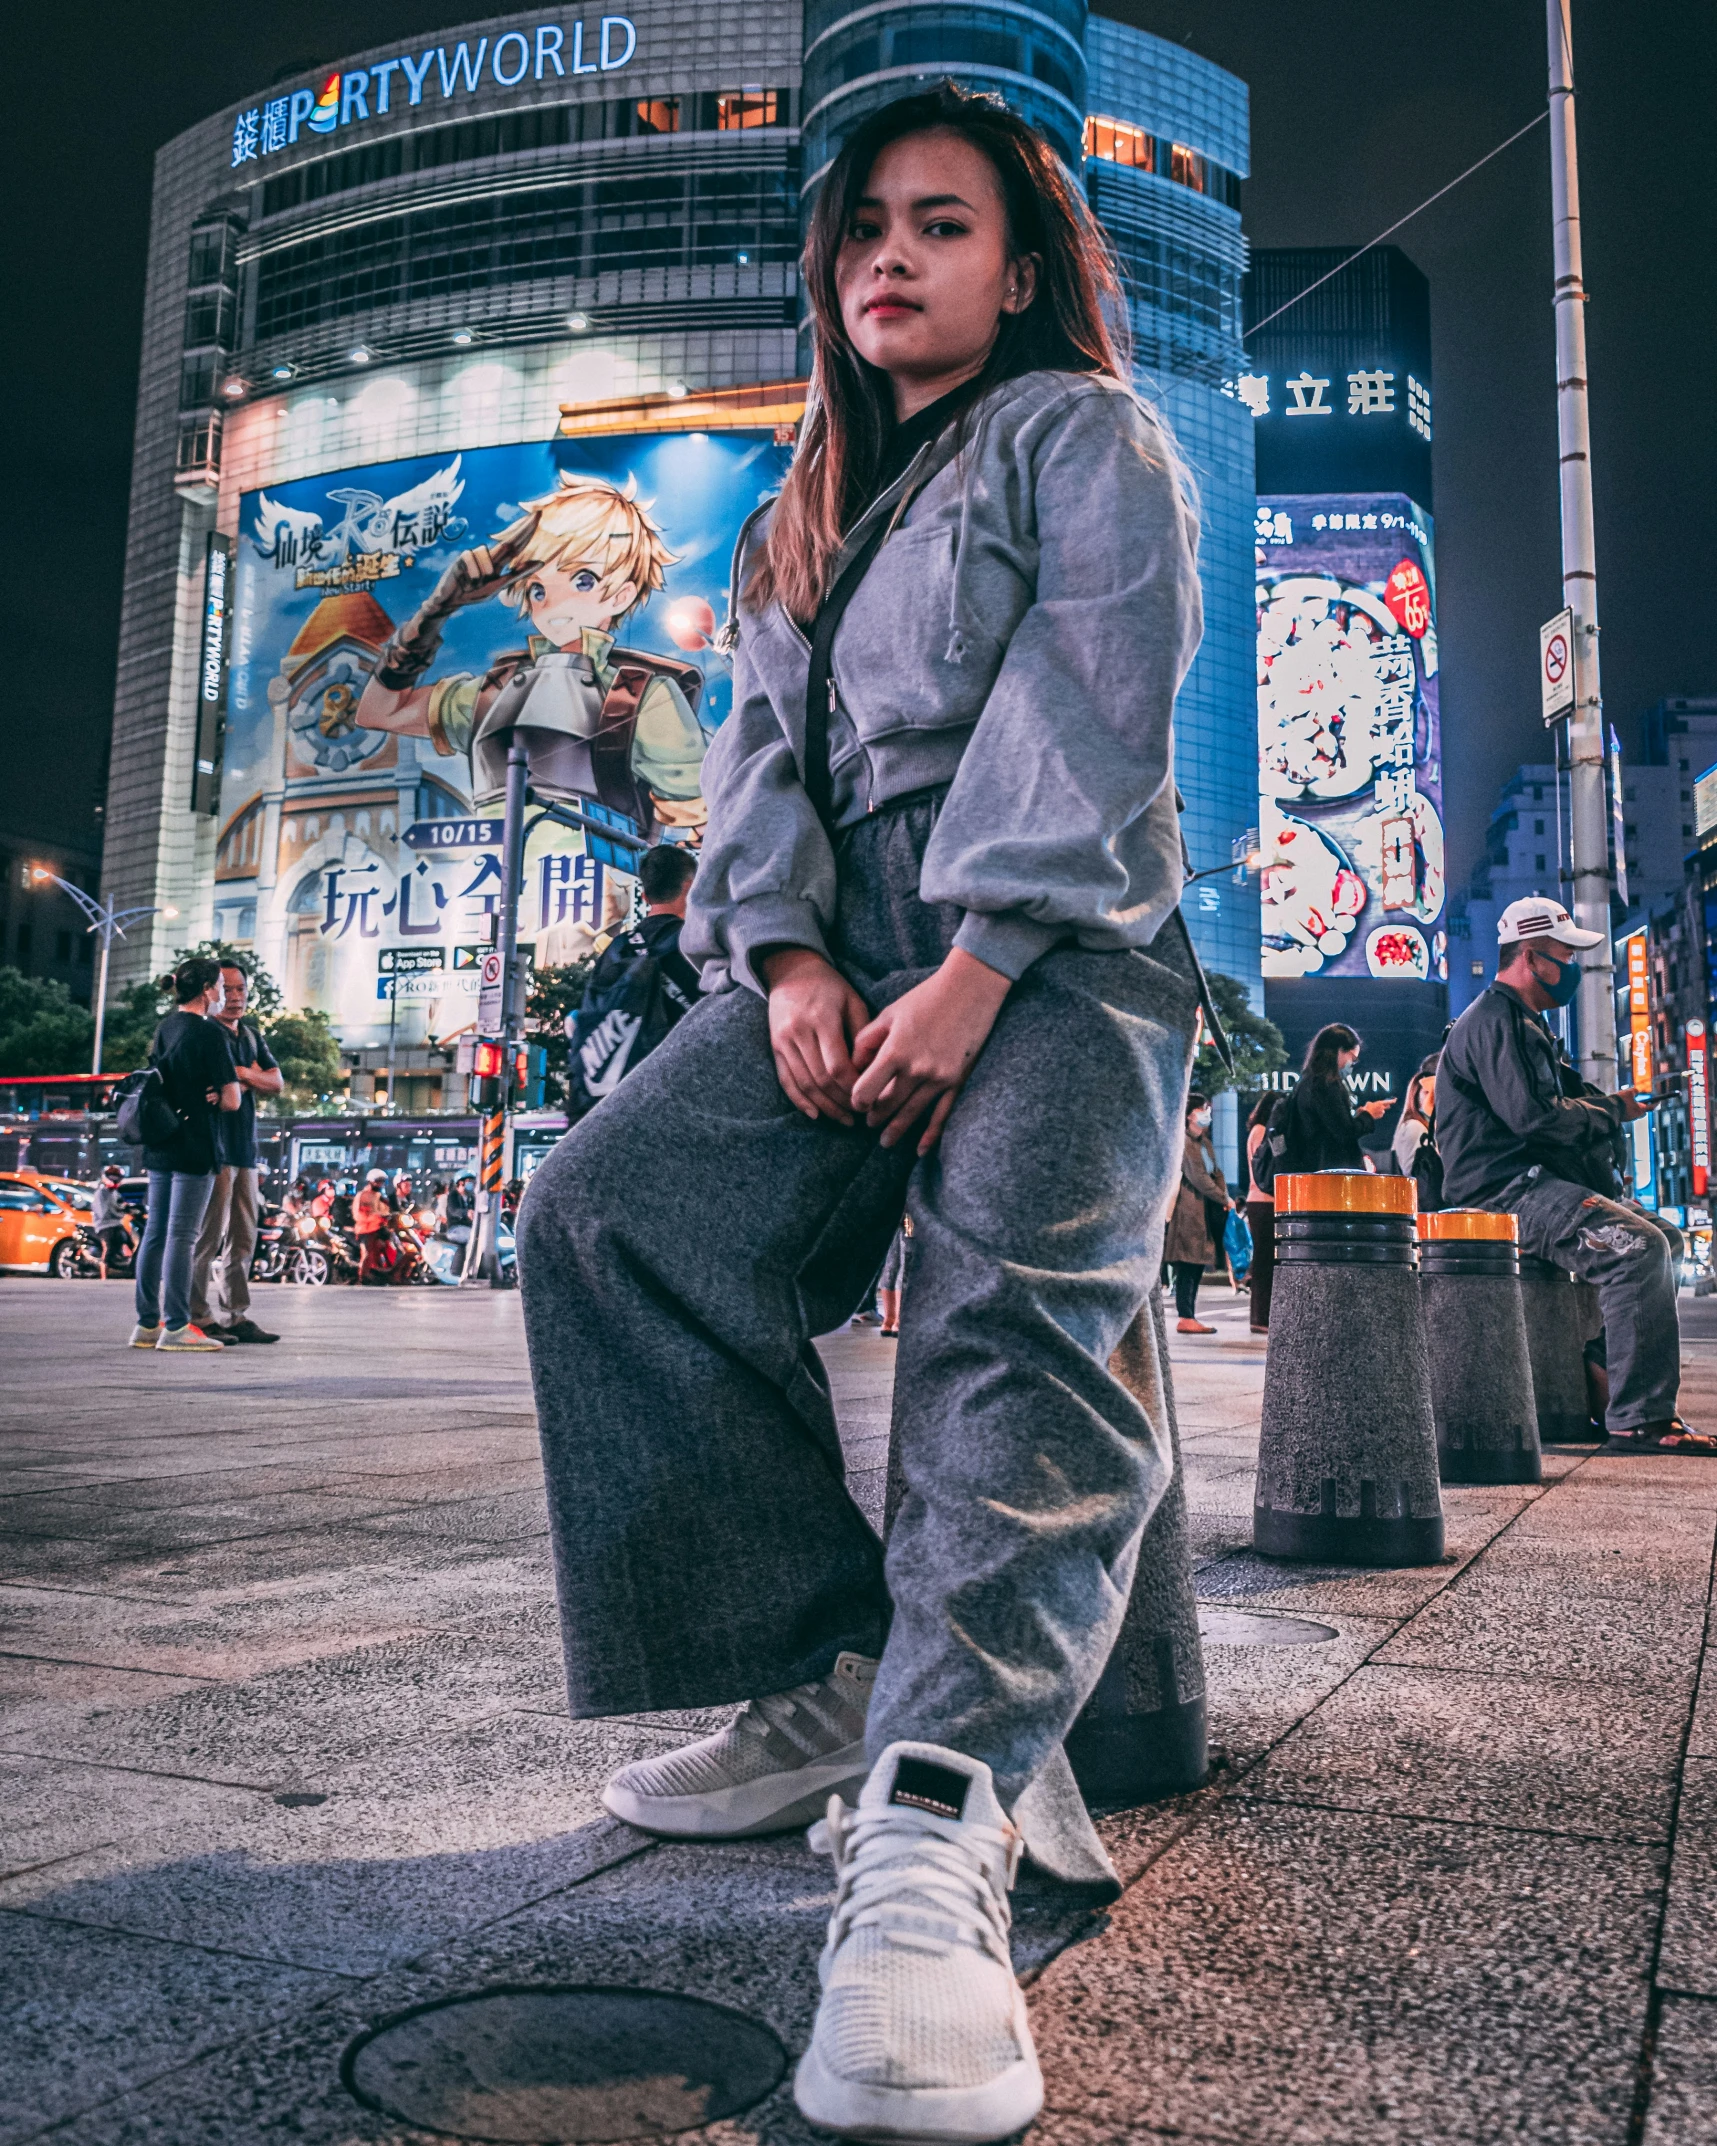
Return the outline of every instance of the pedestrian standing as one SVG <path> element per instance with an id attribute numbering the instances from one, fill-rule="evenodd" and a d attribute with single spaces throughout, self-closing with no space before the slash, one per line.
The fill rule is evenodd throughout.
<path id="1" fill-rule="evenodd" d="M 1253 1241 L 1253 1258 L 1250 1276 L 1250 1330 L 1255 1333 L 1268 1332 L 1274 1265 L 1274 1204 L 1271 1186 L 1259 1184 L 1257 1168 L 1269 1131 L 1272 1114 L 1283 1099 L 1269 1091 L 1260 1096 L 1249 1117 L 1246 1135 L 1247 1194 L 1245 1210 Z"/>
<path id="2" fill-rule="evenodd" d="M 223 1117 L 219 1125 L 221 1158 L 194 1253 L 191 1300 L 192 1318 L 207 1333 L 228 1344 L 265 1344 L 279 1340 L 250 1318 L 250 1275 L 258 1234 L 260 1172 L 256 1134 L 256 1099 L 281 1094 L 285 1078 L 259 1030 L 245 1019 L 249 978 L 237 962 L 221 963 L 222 1000 L 214 1016 L 226 1033 L 241 1096 L 239 1110 Z"/>
<path id="3" fill-rule="evenodd" d="M 122 1262 L 128 1245 L 134 1241 L 130 1219 L 121 1194 L 123 1171 L 117 1163 L 105 1166 L 93 1194 L 91 1212 L 91 1227 L 97 1250 L 101 1280 L 107 1279 L 110 1262 L 117 1266 Z"/>
<path id="4" fill-rule="evenodd" d="M 908 1249 L 912 1233 L 911 1216 L 903 1214 L 901 1226 L 892 1239 L 877 1287 L 876 1302 L 880 1318 L 880 1333 L 885 1338 L 898 1338 Z"/>
<path id="5" fill-rule="evenodd" d="M 1227 1215 L 1234 1203 L 1208 1138 L 1213 1116 L 1209 1098 L 1194 1090 L 1187 1098 L 1180 1179 L 1166 1234 L 1164 1257 L 1172 1276 L 1179 1333 L 1211 1335 L 1217 1329 L 1197 1318 L 1197 1291 L 1206 1268 L 1222 1266 L 1222 1245 Z"/>
<path id="6" fill-rule="evenodd" d="M 1299 1079 L 1280 1121 L 1287 1143 L 1277 1169 L 1283 1173 L 1362 1171 L 1370 1167 L 1360 1143 L 1361 1119 L 1379 1120 L 1393 1105 L 1388 1097 L 1355 1106 L 1344 1077 L 1360 1059 L 1362 1044 L 1358 1033 L 1344 1023 L 1331 1023 L 1318 1030 L 1307 1050 Z"/>
<path id="7" fill-rule="evenodd" d="M 146 1226 L 136 1259 L 134 1347 L 217 1352 L 224 1344 L 203 1332 L 190 1318 L 191 1269 L 196 1241 L 221 1157 L 219 1117 L 238 1111 L 241 1094 L 226 1033 L 211 1015 L 224 998 L 218 964 L 206 957 L 188 957 L 171 977 L 176 1008 L 156 1029 L 147 1062 L 159 1073 L 165 1099 L 178 1121 L 178 1130 L 164 1144 L 143 1146 L 143 1162 L 148 1178 Z"/>
<path id="8" fill-rule="evenodd" d="M 743 530 L 735 566 L 733 708 L 704 762 L 709 821 L 683 939 L 705 993 L 653 1053 L 543 1159 L 521 1207 L 519 1269 L 546 1467 L 570 1701 L 580 1717 L 748 1701 L 730 1729 L 615 1775 L 607 1808 L 664 1835 L 717 1839 L 798 1825 L 824 1807 L 838 1879 L 816 2026 L 794 2082 L 800 2112 L 822 2127 L 869 2137 L 996 2141 L 1035 2116 L 1043 2088 L 1007 1946 L 1007 1891 L 1022 1847 L 1047 1871 L 1117 1887 L 1062 1747 L 1118 1636 L 1141 1534 L 1168 1481 L 1168 1451 L 1109 1358 L 1148 1300 L 1159 1262 L 1201 990 L 1183 923 L 1170 711 L 1200 634 L 1195 526 L 1175 448 L 1111 342 L 1115 285 L 1099 232 L 1051 147 L 1000 102 L 945 86 L 870 113 L 821 179 L 805 250 L 814 394 L 785 488 Z M 826 1377 L 811 1344 L 860 1302 L 909 1203 L 914 1223 L 913 1321 L 902 1328 L 894 1421 L 906 1489 L 886 1553 L 844 1485 Z"/>
<path id="9" fill-rule="evenodd" d="M 1435 1078 L 1439 1055 L 1433 1052 L 1421 1062 L 1411 1082 L 1391 1144 L 1397 1168 L 1404 1177 L 1414 1175 L 1413 1162 L 1423 1141 L 1431 1136 L 1435 1107 Z"/>

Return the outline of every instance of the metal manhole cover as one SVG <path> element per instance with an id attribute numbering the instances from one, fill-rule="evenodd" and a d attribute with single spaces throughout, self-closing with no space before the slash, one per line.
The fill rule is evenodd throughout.
<path id="1" fill-rule="evenodd" d="M 349 2046 L 341 2068 L 346 2085 L 358 2099 L 406 2122 L 464 2139 L 536 2146 L 625 2140 L 684 2131 L 741 2112 L 769 2094 L 786 2070 L 787 2054 L 774 2034 L 755 2020 L 712 2003 L 676 1994 L 625 1988 L 571 1987 L 499 1989 L 440 2001 L 385 2022 Z"/>
<path id="2" fill-rule="evenodd" d="M 1268 1616 L 1201 1605 L 1198 1613 L 1201 1639 L 1210 1644 L 1261 1647 L 1293 1647 L 1323 1644 L 1340 1636 L 1336 1629 L 1325 1624 L 1287 1616 Z"/>

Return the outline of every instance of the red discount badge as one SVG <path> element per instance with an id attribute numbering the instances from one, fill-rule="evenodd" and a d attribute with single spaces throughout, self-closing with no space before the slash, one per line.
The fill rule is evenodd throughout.
<path id="1" fill-rule="evenodd" d="M 1386 581 L 1384 596 L 1386 606 L 1406 633 L 1415 638 L 1423 637 L 1431 623 L 1430 593 L 1423 571 L 1412 559 L 1404 559 L 1396 567 Z"/>

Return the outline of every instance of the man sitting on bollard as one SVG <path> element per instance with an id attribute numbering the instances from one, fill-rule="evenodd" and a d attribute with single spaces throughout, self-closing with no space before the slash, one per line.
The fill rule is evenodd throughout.
<path id="1" fill-rule="evenodd" d="M 1462 1015 L 1447 1038 L 1437 1070 L 1437 1145 L 1443 1161 L 1445 1204 L 1515 1213 L 1521 1250 L 1596 1286 L 1603 1315 L 1609 1379 L 1609 1453 L 1674 1452 L 1717 1455 L 1717 1438 L 1690 1429 L 1676 1414 L 1680 1367 L 1675 1264 L 1681 1249 L 1680 1232 L 1621 1197 L 1613 1152 L 1619 1127 L 1652 1108 L 1650 1100 L 1629 1092 L 1607 1095 L 1580 1078 L 1551 1034 L 1543 1013 L 1573 1001 L 1582 973 L 1577 953 L 1598 944 L 1602 935 L 1577 927 L 1559 902 L 1535 895 L 1510 904 L 1500 918 L 1497 980 Z"/>

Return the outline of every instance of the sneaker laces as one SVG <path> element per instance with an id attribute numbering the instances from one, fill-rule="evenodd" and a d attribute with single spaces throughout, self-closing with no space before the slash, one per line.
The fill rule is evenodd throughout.
<path id="1" fill-rule="evenodd" d="M 873 1926 L 892 1944 L 945 1957 L 959 1947 L 981 1951 L 1012 1973 L 1008 1939 L 1011 1920 L 1008 1898 L 1024 1846 L 1018 1829 L 944 1820 L 898 1807 L 852 1811 L 838 1795 L 830 1798 L 826 1818 L 810 1829 L 809 1844 L 814 1852 L 832 1854 L 840 1881 L 824 1959 L 830 1959 L 850 1932 Z"/>

